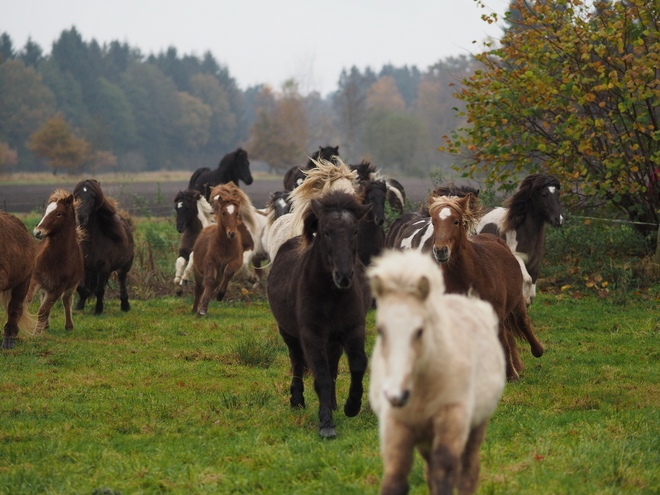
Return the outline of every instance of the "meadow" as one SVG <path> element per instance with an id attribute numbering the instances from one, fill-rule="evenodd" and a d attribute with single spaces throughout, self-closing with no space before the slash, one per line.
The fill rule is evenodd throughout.
<path id="1" fill-rule="evenodd" d="M 271 494 L 378 493 L 381 470 L 376 418 L 366 403 L 357 418 L 336 415 L 338 439 L 325 441 L 318 437 L 317 405 L 310 376 L 306 378 L 307 410 L 291 410 L 288 405 L 290 376 L 288 357 L 261 287 L 253 288 L 240 280 L 231 284 L 227 301 L 211 303 L 207 318 L 193 316 L 190 286 L 179 299 L 171 295 L 170 282 L 176 238 L 171 219 L 138 222 L 135 269 L 131 279 L 131 311 L 123 314 L 110 286 L 104 315 L 94 317 L 92 306 L 74 314 L 75 331 L 65 332 L 61 305 L 56 305 L 51 316 L 51 329 L 36 338 L 21 340 L 15 349 L 0 353 L 0 494 L 267 493 Z M 657 284 L 631 286 L 639 259 L 619 269 L 613 263 L 590 266 L 569 250 L 553 255 L 563 262 L 561 274 L 546 267 L 541 292 L 530 309 L 533 326 L 547 353 L 536 360 L 525 345 L 519 344 L 526 369 L 520 382 L 507 384 L 500 406 L 493 417 L 481 453 L 480 494 L 607 494 L 660 492 L 660 295 Z M 418 456 L 410 480 L 413 494 L 426 493 L 422 463 Z M 338 378 L 338 401 L 344 402 L 349 384 L 345 358 Z M 368 314 L 368 354 L 374 345 L 374 310 Z M 31 216 L 24 221 L 29 225 L 39 220 Z"/>

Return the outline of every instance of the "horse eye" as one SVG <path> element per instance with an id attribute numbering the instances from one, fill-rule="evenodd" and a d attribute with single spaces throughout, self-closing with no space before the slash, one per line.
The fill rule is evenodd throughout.
<path id="1" fill-rule="evenodd" d="M 458 220 L 454 222 L 454 225 L 458 226 L 460 222 Z"/>
<path id="2" fill-rule="evenodd" d="M 419 328 L 415 333 L 415 337 L 416 339 L 420 339 L 423 333 L 423 328 Z"/>
<path id="3" fill-rule="evenodd" d="M 61 217 L 62 215 L 63 214 L 59 213 L 55 216 L 57 217 Z"/>
<path id="4" fill-rule="evenodd" d="M 378 335 L 381 336 L 383 335 L 383 331 L 381 327 L 379 325 L 376 329 Z"/>
<path id="5" fill-rule="evenodd" d="M 325 231 L 323 232 L 326 237 L 330 237 L 330 233 L 327 231 Z"/>

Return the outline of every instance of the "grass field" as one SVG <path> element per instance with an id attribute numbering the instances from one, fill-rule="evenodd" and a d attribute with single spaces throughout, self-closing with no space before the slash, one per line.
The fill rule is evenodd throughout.
<path id="1" fill-rule="evenodd" d="M 317 434 L 317 403 L 309 377 L 306 381 L 308 409 L 294 412 L 288 408 L 289 365 L 285 346 L 280 340 L 268 305 L 259 294 L 241 293 L 237 283 L 232 289 L 240 295 L 227 303 L 211 303 L 209 316 L 201 320 L 190 314 L 191 297 L 136 300 L 129 314 L 120 313 L 117 299 L 107 301 L 105 315 L 93 317 L 91 307 L 74 315 L 75 331 L 65 332 L 61 307 L 55 306 L 49 332 L 0 354 L 2 377 L 0 384 L 0 494 L 260 493 L 303 494 L 335 493 L 350 494 L 377 493 L 381 472 L 376 418 L 367 406 L 355 419 L 336 414 L 338 439 L 323 442 Z M 479 494 L 580 494 L 659 493 L 660 487 L 660 330 L 657 295 L 631 298 L 624 306 L 593 296 L 576 298 L 563 294 L 541 294 L 531 308 L 533 326 L 548 351 L 538 360 L 521 344 L 527 370 L 519 384 L 508 384 L 481 451 L 482 467 Z M 418 458 L 411 477 L 412 494 L 426 493 L 421 462 Z M 342 403 L 347 394 L 348 373 L 343 359 L 337 395 Z M 374 344 L 373 311 L 368 316 L 368 351 Z"/>

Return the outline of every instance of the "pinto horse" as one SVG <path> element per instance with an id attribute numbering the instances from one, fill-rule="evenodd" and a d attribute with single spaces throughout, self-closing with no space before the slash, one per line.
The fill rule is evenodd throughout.
<path id="1" fill-rule="evenodd" d="M 365 317 L 371 303 L 371 295 L 364 273 L 364 267 L 357 255 L 357 235 L 359 222 L 367 214 L 370 207 L 360 204 L 353 194 L 335 190 L 317 200 L 313 198 L 305 215 L 302 235 L 289 240 L 281 246 L 273 262 L 267 281 L 267 296 L 280 333 L 288 348 L 292 367 L 292 374 L 290 406 L 294 408 L 305 408 L 303 377 L 305 366 L 310 368 L 314 378 L 314 387 L 319 399 L 320 436 L 325 437 L 336 437 L 332 415 L 337 406 L 335 384 L 338 373 L 338 364 L 343 350 L 347 354 L 351 376 L 349 396 L 344 406 L 344 413 L 351 418 L 360 411 L 363 391 L 362 381 L 367 365 L 367 357 L 365 353 Z"/>
<path id="2" fill-rule="evenodd" d="M 497 338 L 498 321 L 491 305 L 478 299 L 456 294 L 446 294 L 442 272 L 429 256 L 410 250 L 403 252 L 389 251 L 367 270 L 378 307 L 376 321 L 378 335 L 372 357 L 369 401 L 379 420 L 380 442 L 385 471 L 381 486 L 381 493 L 408 493 L 407 479 L 413 462 L 413 453 L 415 446 L 425 461 L 429 493 L 452 493 L 455 487 L 461 495 L 475 493 L 479 476 L 479 448 L 483 440 L 489 418 L 495 410 L 506 383 L 504 354 Z"/>
<path id="3" fill-rule="evenodd" d="M 27 309 L 26 296 L 29 289 L 31 276 L 35 265 L 36 247 L 29 232 L 20 219 L 6 212 L 0 211 L 0 301 L 7 315 L 2 344 L 2 349 L 8 350 L 15 347 L 15 341 L 20 330 L 34 331 L 35 323 Z"/>
<path id="4" fill-rule="evenodd" d="M 387 191 L 386 199 L 391 208 L 398 213 L 402 215 L 405 209 L 406 197 L 404 187 L 395 179 L 384 177 L 381 173 L 377 171 L 376 166 L 367 161 L 363 160 L 359 165 L 350 165 L 350 169 L 357 172 L 356 180 L 361 183 L 369 181 L 384 181 L 386 185 Z"/>
<path id="5" fill-rule="evenodd" d="M 36 291 L 40 289 L 45 293 L 39 309 L 37 331 L 40 332 L 49 328 L 49 319 L 51 308 L 61 296 L 65 314 L 65 330 L 73 331 L 72 308 L 73 294 L 84 276 L 84 260 L 80 244 L 82 232 L 76 225 L 76 208 L 80 202 L 74 200 L 74 196 L 66 191 L 58 189 L 50 197 L 44 216 L 34 230 L 34 236 L 41 240 L 37 247 L 36 264 L 31 280 L 27 300 L 31 301 Z"/>
<path id="6" fill-rule="evenodd" d="M 178 252 L 178 256 L 175 265 L 175 275 L 174 282 L 177 287 L 176 294 L 181 297 L 182 291 L 180 286 L 185 269 L 190 259 L 194 244 L 201 230 L 215 222 L 211 206 L 203 195 L 199 191 L 187 189 L 188 190 L 178 192 L 174 199 L 176 215 L 176 226 L 177 230 L 181 235 Z"/>
<path id="7" fill-rule="evenodd" d="M 529 343 L 534 357 L 541 357 L 544 349 L 533 333 L 527 311 L 527 306 L 522 290 L 523 274 L 516 258 L 502 239 L 492 234 L 482 234 L 469 237 L 467 232 L 472 232 L 478 219 L 478 213 L 470 207 L 473 201 L 470 194 L 463 198 L 451 198 L 443 197 L 430 199 L 429 210 L 433 227 L 433 256 L 442 269 L 448 293 L 467 294 L 472 291 L 479 297 L 491 303 L 499 319 L 500 325 L 500 336 L 507 360 L 507 377 L 512 380 L 517 380 L 524 367 L 519 357 L 514 335 L 526 339 Z"/>
<path id="8" fill-rule="evenodd" d="M 496 208 L 488 212 L 482 217 L 477 226 L 477 232 L 496 234 L 504 239 L 512 252 L 523 262 L 528 273 L 531 278 L 530 301 L 534 298 L 536 291 L 536 283 L 545 247 L 545 229 L 546 223 L 550 223 L 553 227 L 560 227 L 563 223 L 563 218 L 559 195 L 560 184 L 558 179 L 550 174 L 529 174 L 520 184 L 516 193 L 505 203 L 505 207 Z"/>
<path id="9" fill-rule="evenodd" d="M 295 166 L 288 169 L 284 176 L 283 181 L 284 190 L 289 193 L 302 184 L 306 177 L 305 171 L 310 170 L 316 167 L 316 161 L 323 160 L 330 161 L 334 161 L 333 157 L 339 157 L 339 147 L 333 147 L 328 146 L 324 147 L 319 147 L 319 150 L 312 154 L 305 166 L 301 167 Z"/>
<path id="10" fill-rule="evenodd" d="M 252 184 L 253 180 L 249 166 L 250 164 L 247 152 L 241 148 L 238 148 L 233 152 L 226 154 L 220 161 L 217 168 L 213 170 L 207 167 L 199 168 L 193 173 L 189 182 L 188 189 L 193 189 L 202 193 L 210 202 L 210 191 L 214 186 L 231 182 L 238 186 L 241 180 L 247 185 Z"/>
<path id="11" fill-rule="evenodd" d="M 79 285 L 77 290 L 80 297 L 76 310 L 83 310 L 87 299 L 92 294 L 96 295 L 95 315 L 102 314 L 104 306 L 103 301 L 106 285 L 112 272 L 116 271 L 120 289 L 121 311 L 130 311 L 126 279 L 134 259 L 134 243 L 131 227 L 127 219 L 118 213 L 116 202 L 111 198 L 105 196 L 98 181 L 90 179 L 79 182 L 74 188 L 73 195 L 81 203 L 76 212 L 78 223 L 84 232 L 84 236 L 80 243 L 83 253 L 85 270 L 83 283 Z"/>
<path id="12" fill-rule="evenodd" d="M 195 280 L 195 297 L 192 312 L 200 316 L 206 315 L 212 292 L 219 286 L 217 297 L 218 302 L 223 299 L 230 281 L 243 264 L 243 244 L 241 232 L 239 227 L 242 223 L 241 216 L 241 206 L 244 196 L 239 194 L 240 188 L 231 182 L 227 184 L 218 185 L 211 190 L 211 196 L 215 202 L 216 224 L 206 227 L 199 235 L 193 247 L 193 272 Z"/>

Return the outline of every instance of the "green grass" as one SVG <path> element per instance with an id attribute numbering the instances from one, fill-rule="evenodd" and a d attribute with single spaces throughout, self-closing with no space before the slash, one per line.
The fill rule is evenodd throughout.
<path id="1" fill-rule="evenodd" d="M 91 307 L 74 315 L 75 331 L 65 332 L 61 306 L 55 305 L 49 332 L 0 354 L 0 494 L 201 493 L 361 494 L 377 493 L 381 472 L 376 418 L 367 407 L 354 419 L 336 413 L 338 439 L 323 442 L 317 432 L 317 402 L 309 376 L 306 380 L 307 410 L 293 411 L 288 408 L 289 367 L 287 353 L 266 302 L 259 294 L 241 294 L 240 299 L 211 303 L 209 316 L 201 319 L 191 315 L 192 297 L 134 300 L 130 313 L 120 313 L 117 299 L 108 299 L 104 315 L 93 317 Z M 482 467 L 479 494 L 584 494 L 653 493 L 660 491 L 660 332 L 657 295 L 649 299 L 631 298 L 627 306 L 613 305 L 605 298 L 541 294 L 530 309 L 534 327 L 547 352 L 538 360 L 521 344 L 527 370 L 520 383 L 508 384 L 481 451 Z M 426 493 L 422 465 L 418 457 L 410 478 L 413 494 Z M 342 403 L 348 392 L 347 364 L 342 359 L 337 396 Z M 374 344 L 373 310 L 368 317 L 368 353 Z"/>

